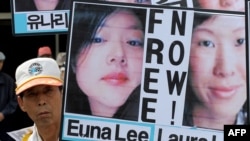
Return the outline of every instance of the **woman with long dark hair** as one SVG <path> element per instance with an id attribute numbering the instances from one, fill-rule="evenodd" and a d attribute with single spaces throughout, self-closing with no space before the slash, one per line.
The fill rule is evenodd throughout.
<path id="1" fill-rule="evenodd" d="M 122 8 L 109 6 L 103 7 L 91 5 L 76 4 L 74 12 L 73 10 L 72 34 L 70 42 L 70 71 L 68 77 L 67 99 L 66 106 L 66 112 L 78 113 L 83 114 L 122 119 L 137 120 L 139 104 L 139 93 L 141 80 L 144 39 L 144 27 L 146 15 L 145 9 Z"/>
<path id="2" fill-rule="evenodd" d="M 246 103 L 247 101 L 246 60 L 244 56 L 246 55 L 245 32 L 245 21 L 244 16 L 220 15 L 198 14 L 193 18 L 195 19 L 191 45 L 190 58 L 188 84 L 185 105 L 185 110 L 183 122 L 183 125 L 200 127 L 201 128 L 205 128 L 223 130 L 224 125 L 231 125 L 236 124 L 238 125 L 247 123 L 246 119 L 247 115 Z"/>

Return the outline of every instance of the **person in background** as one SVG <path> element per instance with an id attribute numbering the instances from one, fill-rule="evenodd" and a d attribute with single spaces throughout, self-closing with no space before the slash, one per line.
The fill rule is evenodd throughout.
<path id="1" fill-rule="evenodd" d="M 245 10 L 245 0 L 193 0 L 194 6 L 196 8 L 209 9 L 218 10 L 233 11 L 244 12 Z"/>
<path id="2" fill-rule="evenodd" d="M 59 141 L 59 136 L 61 119 L 62 97 L 63 99 L 62 88 L 63 83 L 60 77 L 60 70 L 57 63 L 54 59 L 50 58 L 34 58 L 29 60 L 28 60 L 23 63 L 17 67 L 15 75 L 16 79 L 16 85 L 17 85 L 16 89 L 17 100 L 21 110 L 27 113 L 29 117 L 33 120 L 34 124 L 32 130 L 23 135 L 21 141 Z"/>
<path id="3" fill-rule="evenodd" d="M 48 46 L 41 46 L 43 47 L 39 47 L 37 55 L 37 57 L 46 57 L 53 58 L 51 48 Z"/>
<path id="4" fill-rule="evenodd" d="M 3 52 L 0 51 L 0 140 L 3 141 L 9 141 L 10 139 L 10 137 L 5 133 L 8 131 L 12 130 L 10 119 L 12 118 L 12 116 L 16 110 L 17 104 L 17 102 L 15 94 L 15 87 L 16 87 L 14 79 L 9 75 L 3 72 L 2 71 L 3 66 L 6 58 Z"/>
<path id="5" fill-rule="evenodd" d="M 146 13 L 145 9 L 108 7 L 110 6 L 100 8 L 100 7 L 93 5 L 87 5 L 76 4 L 76 18 L 73 23 L 72 42 L 70 54 L 71 54 L 70 67 L 71 71 L 69 75 L 68 79 L 67 99 L 66 111 L 68 112 L 105 117 L 133 120 L 138 120 L 139 99 L 142 70 L 144 43 L 144 33 Z"/>
<path id="6" fill-rule="evenodd" d="M 61 73 L 61 79 L 64 80 L 65 69 L 66 57 L 66 52 L 59 52 L 57 55 L 57 56 L 56 60 L 60 69 Z"/>
<path id="7" fill-rule="evenodd" d="M 188 82 L 185 104 L 183 124 L 189 126 L 212 129 L 223 130 L 224 125 L 242 125 L 247 123 L 247 89 L 246 56 L 245 20 L 244 16 L 220 15 L 196 14 L 194 18 L 195 19 L 191 45 Z"/>

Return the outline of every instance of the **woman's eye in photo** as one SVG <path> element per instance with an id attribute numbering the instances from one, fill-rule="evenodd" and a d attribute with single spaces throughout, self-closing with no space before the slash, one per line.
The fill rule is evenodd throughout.
<path id="1" fill-rule="evenodd" d="M 134 40 L 130 40 L 132 41 L 127 41 L 128 44 L 132 46 L 141 46 L 139 47 L 143 46 L 143 42 Z"/>
<path id="2" fill-rule="evenodd" d="M 201 40 L 198 44 L 199 46 L 210 47 L 215 47 L 215 45 L 212 41 L 206 40 L 202 41 Z"/>
<path id="3" fill-rule="evenodd" d="M 237 47 L 242 45 L 245 44 L 245 38 L 240 38 L 236 40 L 236 45 Z"/>
<path id="4" fill-rule="evenodd" d="M 100 43 L 106 41 L 100 37 L 96 37 L 92 39 L 92 43 Z"/>
<path id="5" fill-rule="evenodd" d="M 136 3 L 146 3 L 152 1 L 150 0 L 135 0 Z"/>

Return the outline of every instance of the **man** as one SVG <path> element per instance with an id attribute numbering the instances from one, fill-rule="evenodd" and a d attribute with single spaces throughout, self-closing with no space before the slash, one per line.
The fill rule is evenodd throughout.
<path id="1" fill-rule="evenodd" d="M 52 52 L 50 47 L 48 46 L 41 46 L 43 47 L 39 47 L 37 55 L 39 57 L 43 57 L 54 58 L 52 56 Z"/>
<path id="2" fill-rule="evenodd" d="M 6 58 L 3 52 L 0 51 L 0 141 L 9 141 L 9 139 L 12 139 L 5 133 L 8 131 L 13 130 L 10 128 L 13 128 L 11 124 L 11 119 L 16 109 L 17 105 L 17 103 L 15 93 L 15 87 L 16 87 L 14 79 L 10 76 L 2 71 L 3 66 Z"/>
<path id="3" fill-rule="evenodd" d="M 26 112 L 30 118 L 34 121 L 34 125 L 31 132 L 29 132 L 23 135 L 22 141 L 58 141 L 59 139 L 60 126 L 62 102 L 63 95 L 62 94 L 62 87 L 63 83 L 60 77 L 60 70 L 57 63 L 54 59 L 50 58 L 34 58 L 26 61 L 17 67 L 15 76 L 17 85 L 16 92 L 18 103 L 22 111 Z"/>

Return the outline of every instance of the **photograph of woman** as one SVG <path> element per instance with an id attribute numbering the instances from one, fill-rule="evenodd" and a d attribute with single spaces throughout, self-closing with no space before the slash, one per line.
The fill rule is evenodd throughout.
<path id="1" fill-rule="evenodd" d="M 137 120 L 138 116 L 139 103 L 140 87 L 142 71 L 143 52 L 144 40 L 144 30 L 146 14 L 145 9 L 126 8 L 122 8 L 110 6 L 103 6 L 103 7 L 92 5 L 76 4 L 75 8 L 71 33 L 72 33 L 70 44 L 69 56 L 70 60 L 69 73 L 66 81 L 68 82 L 66 90 L 66 112 L 105 117 L 132 120 Z"/>
<path id="2" fill-rule="evenodd" d="M 95 1 L 101 1 L 116 2 L 125 3 L 129 3 L 132 4 L 130 3 L 135 4 L 144 4 L 151 5 L 151 3 L 152 5 L 151 0 L 92 0 Z M 71 7 L 72 0 L 64 0 L 63 7 L 67 9 L 70 9 Z"/>
<path id="3" fill-rule="evenodd" d="M 218 10 L 232 11 L 245 12 L 245 1 L 243 0 L 193 0 L 193 4 L 195 8 L 209 9 Z"/>
<path id="4" fill-rule="evenodd" d="M 190 54 L 188 85 L 186 93 L 185 108 L 183 125 L 220 130 L 223 130 L 224 125 L 232 125 L 236 124 L 239 125 L 246 124 L 247 113 L 246 104 L 247 97 L 246 68 L 246 58 L 245 29 L 245 21 L 244 16 L 236 15 L 218 15 L 200 14 L 196 13 L 195 17 Z"/>
<path id="5" fill-rule="evenodd" d="M 17 12 L 30 11 L 45 11 L 60 10 L 64 10 L 68 8 L 69 7 L 66 7 L 64 3 L 67 1 L 71 1 L 69 0 L 25 0 L 25 2 L 22 0 L 14 0 L 15 4 L 14 3 L 15 7 L 15 11 Z"/>

